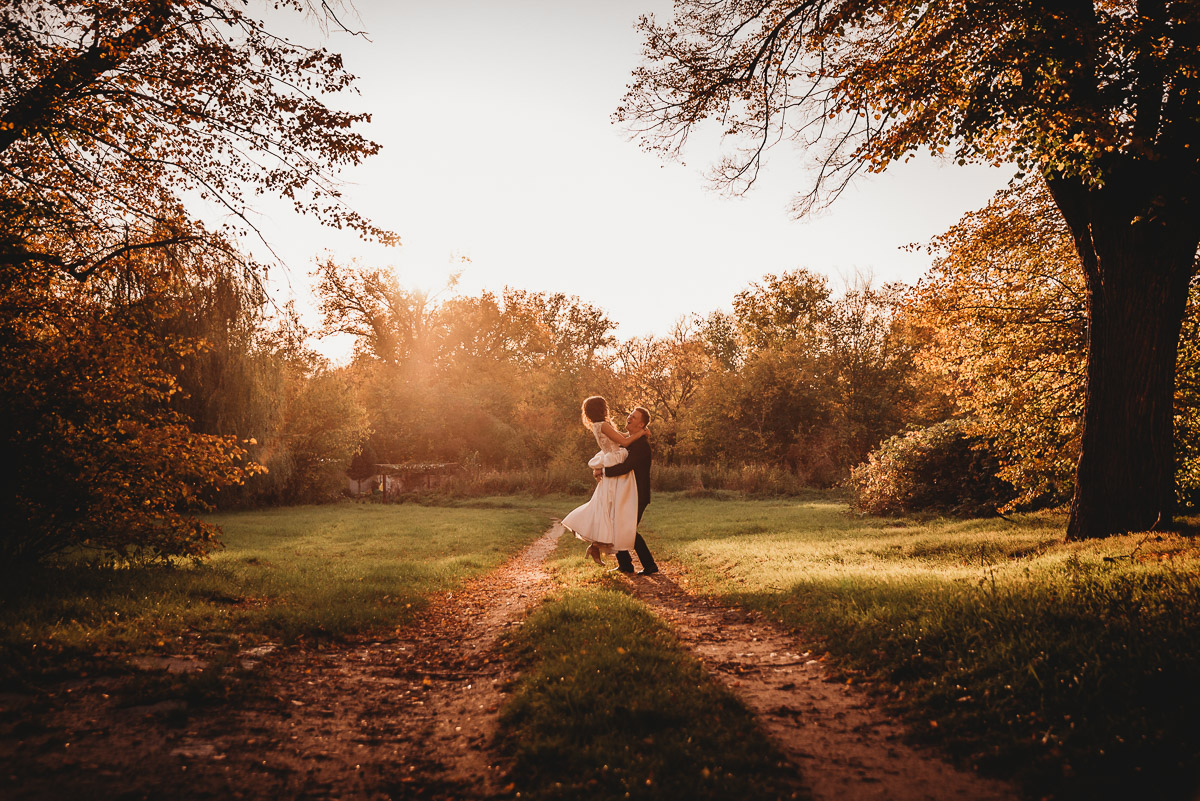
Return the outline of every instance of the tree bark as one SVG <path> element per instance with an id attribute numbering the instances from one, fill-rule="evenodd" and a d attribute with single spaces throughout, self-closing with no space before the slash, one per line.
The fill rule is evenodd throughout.
<path id="1" fill-rule="evenodd" d="M 1173 412 L 1174 382 L 1180 331 L 1196 256 L 1198 233 L 1194 213 L 1186 196 L 1150 191 L 1142 181 L 1123 181 L 1116 177 L 1100 187 L 1088 187 L 1077 181 L 1050 177 L 1047 182 L 1072 231 L 1086 275 L 1088 301 L 1087 382 L 1081 448 L 1067 532 L 1068 541 L 1171 526 L 1175 504 L 1175 470 Z"/>

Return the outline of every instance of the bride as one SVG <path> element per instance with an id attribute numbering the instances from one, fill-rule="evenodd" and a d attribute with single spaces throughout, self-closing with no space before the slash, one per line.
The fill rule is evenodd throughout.
<path id="1" fill-rule="evenodd" d="M 602 554 L 633 550 L 637 527 L 638 497 L 636 483 L 633 472 L 615 477 L 601 477 L 590 500 L 569 513 L 562 521 L 565 528 L 573 532 L 577 538 L 589 543 L 585 554 L 603 566 Z M 587 463 L 592 468 L 610 467 L 624 462 L 628 454 L 626 447 L 639 437 L 648 433 L 644 430 L 632 435 L 626 435 L 617 430 L 608 418 L 607 400 L 600 396 L 591 396 L 583 401 L 581 420 L 593 433 L 601 450 Z"/>

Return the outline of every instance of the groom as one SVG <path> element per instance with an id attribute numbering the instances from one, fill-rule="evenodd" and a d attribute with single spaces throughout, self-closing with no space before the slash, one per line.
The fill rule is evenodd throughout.
<path id="1" fill-rule="evenodd" d="M 617 465 L 595 470 L 596 479 L 601 476 L 616 477 L 632 471 L 635 477 L 638 497 L 638 518 L 639 525 L 644 511 L 650 500 L 650 471 L 652 456 L 648 435 L 629 443 L 627 460 Z M 659 570 L 641 534 L 637 532 L 634 547 L 643 569 L 638 575 L 652 575 Z M 627 416 L 627 432 L 634 435 L 646 428 L 650 422 L 650 412 L 639 405 Z M 633 575 L 634 569 L 629 551 L 619 551 L 617 555 L 618 571 Z"/>

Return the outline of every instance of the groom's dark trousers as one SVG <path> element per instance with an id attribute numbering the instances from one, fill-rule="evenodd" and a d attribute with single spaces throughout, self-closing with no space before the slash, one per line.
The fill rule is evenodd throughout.
<path id="1" fill-rule="evenodd" d="M 652 454 L 648 438 L 644 436 L 629 444 L 627 460 L 620 464 L 604 469 L 605 476 L 612 477 L 634 472 L 638 496 L 638 519 L 639 525 L 646 507 L 650 502 L 650 469 Z M 657 565 L 640 532 L 636 534 L 634 549 L 644 571 L 654 573 L 657 569 Z M 616 554 L 619 569 L 626 572 L 633 572 L 632 559 L 628 551 L 621 551 Z"/>

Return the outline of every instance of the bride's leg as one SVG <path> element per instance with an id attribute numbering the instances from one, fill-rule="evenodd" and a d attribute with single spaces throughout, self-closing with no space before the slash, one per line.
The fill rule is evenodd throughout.
<path id="1" fill-rule="evenodd" d="M 600 555 L 600 551 L 598 547 L 595 543 L 590 543 L 585 552 L 585 556 L 589 557 L 599 565 L 603 566 L 604 563 Z"/>

